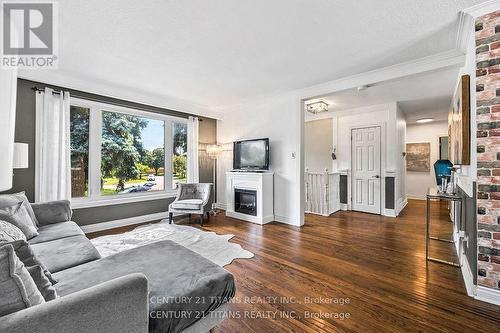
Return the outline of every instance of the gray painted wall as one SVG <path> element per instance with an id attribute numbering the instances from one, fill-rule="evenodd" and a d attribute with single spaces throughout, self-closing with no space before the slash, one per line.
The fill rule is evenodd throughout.
<path id="1" fill-rule="evenodd" d="M 11 193 L 25 191 L 29 201 L 34 201 L 35 163 L 35 93 L 31 88 L 36 87 L 41 89 L 48 87 L 58 90 L 67 90 L 73 96 L 106 102 L 152 112 L 187 118 L 191 114 L 141 104 L 93 94 L 31 81 L 19 79 L 17 90 L 17 104 L 15 138 L 15 142 L 29 143 L 29 169 L 14 169 L 13 189 L 2 193 Z M 162 212 L 166 211 L 169 204 L 173 198 L 140 202 L 79 209 L 74 210 L 73 220 L 80 225 L 85 225 Z M 199 123 L 199 139 L 201 144 L 211 144 L 216 142 L 216 120 L 208 118 L 200 117 L 203 121 Z M 200 182 L 213 182 L 213 161 L 206 155 L 205 151 L 200 150 Z"/>

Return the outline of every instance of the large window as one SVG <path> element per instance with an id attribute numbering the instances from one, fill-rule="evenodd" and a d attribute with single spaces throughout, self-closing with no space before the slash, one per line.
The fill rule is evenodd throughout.
<path id="1" fill-rule="evenodd" d="M 71 172 L 72 198 L 87 197 L 88 195 L 89 149 L 89 123 L 90 109 L 88 108 L 76 106 L 71 106 L 70 111 L 70 124 L 71 158 Z"/>
<path id="2" fill-rule="evenodd" d="M 185 119 L 76 99 L 72 99 L 70 122 L 72 177 L 72 198 L 81 203 L 114 199 L 141 197 L 173 193 L 179 182 L 186 182 L 187 174 L 187 123 Z"/>

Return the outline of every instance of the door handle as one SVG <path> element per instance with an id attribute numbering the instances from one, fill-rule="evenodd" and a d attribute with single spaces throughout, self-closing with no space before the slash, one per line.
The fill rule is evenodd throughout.
<path id="1" fill-rule="evenodd" d="M 378 175 L 376 175 L 371 178 L 380 178 L 380 176 Z"/>

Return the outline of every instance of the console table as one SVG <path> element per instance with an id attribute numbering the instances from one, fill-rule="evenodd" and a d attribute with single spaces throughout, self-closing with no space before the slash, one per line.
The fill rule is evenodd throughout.
<path id="1" fill-rule="evenodd" d="M 440 192 L 435 188 L 429 188 L 426 197 L 426 243 L 425 245 L 426 261 L 432 261 L 458 267 L 461 267 L 460 257 L 461 247 L 461 242 L 460 237 L 458 238 L 459 246 L 459 251 L 458 255 L 459 259 L 459 264 L 453 262 L 429 256 L 429 244 L 430 240 L 434 240 L 442 242 L 454 243 L 454 239 L 445 239 L 437 237 L 430 236 L 431 204 L 431 200 L 444 200 L 458 203 L 458 216 L 454 216 L 454 226 L 453 230 L 457 230 L 459 232 L 462 228 L 462 197 L 456 194 L 448 194 L 444 192 Z"/>

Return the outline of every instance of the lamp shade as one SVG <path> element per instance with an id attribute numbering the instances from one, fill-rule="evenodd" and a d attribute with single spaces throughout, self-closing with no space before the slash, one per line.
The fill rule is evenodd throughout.
<path id="1" fill-rule="evenodd" d="M 28 168 L 29 166 L 29 145 L 26 143 L 14 143 L 13 169 L 19 169 Z"/>
<path id="2" fill-rule="evenodd" d="M 221 151 L 222 149 L 223 148 L 219 145 L 213 144 L 211 145 L 207 145 L 206 147 L 206 151 L 209 156 L 213 158 L 217 157 Z"/>

